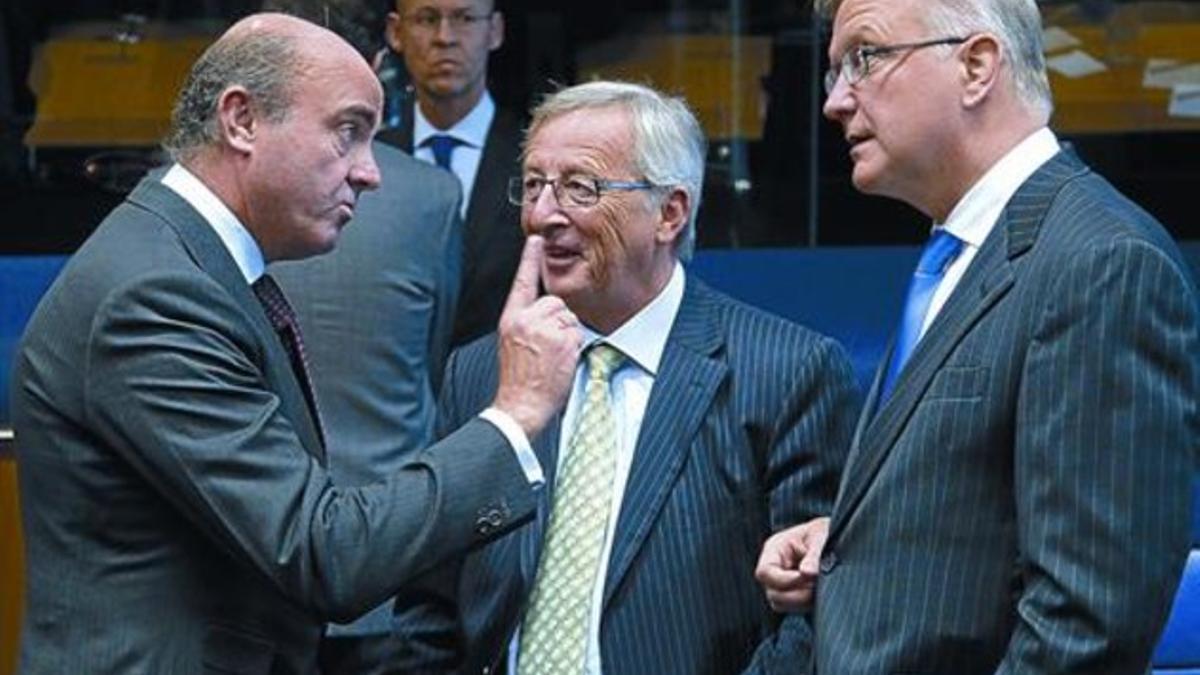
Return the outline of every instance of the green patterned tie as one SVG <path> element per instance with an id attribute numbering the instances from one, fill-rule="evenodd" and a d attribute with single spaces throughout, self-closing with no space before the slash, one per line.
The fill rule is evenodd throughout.
<path id="1" fill-rule="evenodd" d="M 518 668 L 519 675 L 569 675 L 583 672 L 592 599 L 611 509 L 613 476 L 616 462 L 617 431 L 609 395 L 610 376 L 624 359 L 623 355 L 611 346 L 600 343 L 590 348 L 587 357 L 589 374 L 583 404 L 555 487 L 547 534 L 520 641 Z"/>

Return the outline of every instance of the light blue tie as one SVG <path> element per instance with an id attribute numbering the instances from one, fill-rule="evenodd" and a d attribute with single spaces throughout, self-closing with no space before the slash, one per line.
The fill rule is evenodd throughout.
<path id="1" fill-rule="evenodd" d="M 910 283 L 904 310 L 879 400 L 880 405 L 886 402 L 902 369 L 913 352 L 920 338 L 921 330 L 933 296 L 942 279 L 947 268 L 962 250 L 963 242 L 945 229 L 937 229 L 926 244 Z"/>
<path id="2" fill-rule="evenodd" d="M 445 134 L 438 134 L 429 137 L 424 144 L 431 149 L 436 165 L 444 169 L 451 170 L 450 162 L 452 153 L 455 148 L 463 143 L 461 140 L 453 136 Z"/>

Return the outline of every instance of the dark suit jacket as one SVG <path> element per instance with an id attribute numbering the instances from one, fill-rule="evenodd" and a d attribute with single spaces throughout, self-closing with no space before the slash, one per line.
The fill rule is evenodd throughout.
<path id="1" fill-rule="evenodd" d="M 1189 486 L 1200 441 L 1197 294 L 1175 245 L 1155 221 L 1071 156 L 1059 153 L 1021 186 L 902 373 L 890 398 L 874 415 L 878 376 L 857 429 L 838 498 L 822 564 L 816 607 L 817 671 L 824 674 L 893 673 L 953 674 L 994 673 L 1100 674 L 1146 672 L 1188 549 Z"/>
<path id="2" fill-rule="evenodd" d="M 771 532 L 797 521 L 828 512 L 849 437 L 855 406 L 853 374 L 841 348 L 830 339 L 730 299 L 688 277 L 683 303 L 671 331 L 646 411 L 617 524 L 606 580 L 600 641 L 602 666 L 607 675 L 727 674 L 743 670 L 753 659 L 764 670 L 793 671 L 792 654 L 808 652 L 810 634 L 804 619 L 797 617 L 781 631 L 752 575 L 762 542 Z M 397 630 L 409 653 L 399 664 L 403 672 L 446 671 L 457 657 L 465 659 L 460 672 L 478 673 L 501 659 L 523 611 L 533 582 L 552 496 L 546 493 L 535 522 L 469 556 L 456 582 L 457 605 L 433 594 L 400 596 L 397 606 Z M 485 406 L 497 382 L 493 338 L 470 345 L 451 356 L 441 410 L 447 429 Z M 544 468 L 554 471 L 559 443 L 557 422 L 534 443 Z"/>
<path id="3" fill-rule="evenodd" d="M 210 669 L 240 673 L 300 673 L 313 671 L 316 646 L 325 620 L 348 620 L 392 595 L 411 576 L 533 513 L 535 497 L 504 438 L 486 422 L 474 422 L 418 456 L 383 483 L 361 489 L 335 489 L 322 465 L 320 445 L 289 361 L 252 291 L 212 228 L 178 194 L 148 178 L 110 215 L 67 265 L 34 312 L 18 351 L 12 389 L 29 581 L 21 668 L 24 673 L 199 673 Z"/>
<path id="4" fill-rule="evenodd" d="M 462 287 L 452 340 L 452 345 L 459 346 L 495 330 L 523 248 L 524 238 L 520 226 L 520 209 L 508 202 L 506 194 L 509 177 L 520 175 L 520 147 L 523 136 L 523 119 L 499 107 L 489 129 L 475 182 L 467 203 L 463 241 Z M 402 127 L 381 131 L 377 139 L 411 153 L 413 149 L 412 123 L 413 115 L 408 114 Z"/>
<path id="5" fill-rule="evenodd" d="M 353 219 L 340 236 L 335 250 L 325 255 L 274 264 L 268 269 L 284 290 L 302 325 L 308 359 L 326 436 L 332 449 L 327 464 L 334 482 L 341 486 L 369 485 L 386 479 L 433 441 L 437 389 L 446 362 L 458 293 L 461 256 L 460 186 L 453 176 L 378 141 L 373 148 L 382 179 L 379 189 L 362 194 Z M 387 603 L 349 628 L 331 627 L 337 632 L 388 633 L 391 625 L 391 605 Z"/>

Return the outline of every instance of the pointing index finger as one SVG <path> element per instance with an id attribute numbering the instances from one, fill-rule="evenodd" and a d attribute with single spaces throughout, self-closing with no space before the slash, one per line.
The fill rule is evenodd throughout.
<path id="1" fill-rule="evenodd" d="M 543 254 L 544 239 L 539 235 L 529 235 L 526 240 L 519 265 L 504 309 L 506 313 L 529 306 L 537 300 L 541 265 Z"/>

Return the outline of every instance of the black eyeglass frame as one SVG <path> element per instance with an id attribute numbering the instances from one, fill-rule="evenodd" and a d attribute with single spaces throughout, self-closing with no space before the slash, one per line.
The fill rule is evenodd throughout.
<path id="1" fill-rule="evenodd" d="M 830 95 L 840 79 L 844 76 L 848 84 L 852 86 L 866 79 L 871 73 L 871 59 L 890 56 L 901 52 L 917 50 L 935 46 L 959 45 L 968 41 L 972 36 L 939 38 L 915 42 L 880 45 L 861 45 L 844 53 L 838 62 L 837 69 L 830 67 L 825 74 L 823 83 L 825 94 Z M 855 59 L 862 66 L 854 66 Z"/>
<path id="2" fill-rule="evenodd" d="M 589 208 L 598 204 L 605 193 L 615 191 L 631 191 L 660 189 L 664 186 L 647 181 L 626 181 L 574 175 L 568 175 L 550 179 L 539 176 L 514 176 L 509 179 L 506 192 L 508 201 L 515 206 L 532 206 L 541 196 L 546 186 L 550 186 L 557 205 L 566 208 Z M 590 185 L 593 196 L 581 201 L 567 192 L 568 198 L 564 201 L 563 197 L 564 181 L 576 181 Z M 529 180 L 537 183 L 536 190 L 527 191 L 526 184 Z"/>

